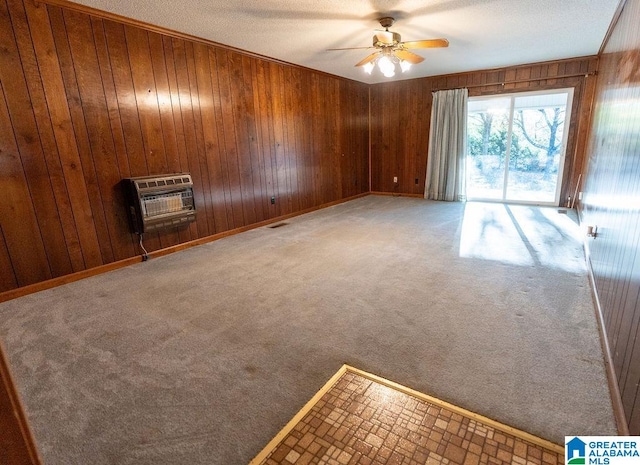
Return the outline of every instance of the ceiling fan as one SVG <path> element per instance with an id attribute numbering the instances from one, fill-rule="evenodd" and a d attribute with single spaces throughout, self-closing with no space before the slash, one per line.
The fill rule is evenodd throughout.
<path id="1" fill-rule="evenodd" d="M 365 72 L 371 74 L 377 62 L 380 71 L 387 77 L 392 77 L 395 73 L 396 63 L 400 64 L 402 72 L 408 70 L 412 64 L 417 64 L 425 60 L 424 58 L 410 51 L 410 49 L 448 47 L 449 43 L 445 38 L 402 42 L 400 34 L 388 30 L 396 20 L 391 17 L 384 17 L 379 19 L 379 23 L 384 29 L 384 31 L 377 31 L 373 37 L 373 45 L 369 47 L 333 48 L 327 50 L 345 50 L 378 49 L 356 64 L 355 67 L 364 67 Z"/>

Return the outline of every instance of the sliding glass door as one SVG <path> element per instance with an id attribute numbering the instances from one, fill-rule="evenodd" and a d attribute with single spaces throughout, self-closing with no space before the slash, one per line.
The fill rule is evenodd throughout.
<path id="1" fill-rule="evenodd" d="M 467 199 L 558 205 L 559 199 L 566 144 L 572 97 L 572 88 L 550 91 L 532 92 L 486 97 L 469 98 L 468 106 Z"/>

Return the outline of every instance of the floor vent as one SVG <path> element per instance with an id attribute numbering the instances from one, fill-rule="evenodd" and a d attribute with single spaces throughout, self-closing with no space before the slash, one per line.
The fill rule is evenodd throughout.
<path id="1" fill-rule="evenodd" d="M 288 225 L 288 223 L 284 222 L 280 223 L 278 223 L 268 227 L 271 229 L 273 229 L 282 227 Z"/>

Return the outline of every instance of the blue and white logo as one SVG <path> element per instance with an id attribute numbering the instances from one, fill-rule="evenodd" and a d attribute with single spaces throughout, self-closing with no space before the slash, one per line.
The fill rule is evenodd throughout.
<path id="1" fill-rule="evenodd" d="M 640 464 L 640 436 L 565 436 L 565 465 L 636 465 Z"/>
<path id="2" fill-rule="evenodd" d="M 565 446 L 566 456 L 566 465 L 585 465 L 586 449 L 586 443 L 582 440 L 577 437 L 575 437 L 567 442 Z"/>

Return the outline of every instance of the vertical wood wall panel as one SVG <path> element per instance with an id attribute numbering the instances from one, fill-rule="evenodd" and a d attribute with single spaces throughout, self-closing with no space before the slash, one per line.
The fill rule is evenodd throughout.
<path id="1" fill-rule="evenodd" d="M 104 213 L 108 245 L 105 261 L 124 259 L 131 255 L 131 239 L 118 233 L 127 226 L 126 212 L 120 207 L 123 203 L 123 196 L 117 185 L 122 176 L 118 162 L 108 108 L 101 75 L 96 44 L 93 40 L 93 26 L 89 16 L 65 10 L 63 17 L 69 44 L 71 58 L 90 149 L 90 154 L 97 177 L 97 187 L 100 193 L 101 203 L 100 207 Z"/>
<path id="2" fill-rule="evenodd" d="M 149 49 L 154 82 L 157 90 L 157 102 L 160 120 L 161 134 L 164 142 L 165 160 L 167 172 L 178 172 L 182 171 L 180 168 L 177 139 L 175 129 L 175 118 L 172 105 L 171 92 L 169 85 L 169 76 L 170 72 L 165 59 L 162 36 L 155 33 L 148 34 L 149 45 Z M 180 236 L 178 230 L 172 230 L 160 235 L 160 238 L 162 247 L 168 247 L 180 243 Z"/>
<path id="3" fill-rule="evenodd" d="M 13 268 L 5 236 L 0 224 L 0 273 L 5 279 L 0 282 L 0 292 L 7 291 L 17 287 L 18 285 L 15 272 Z M 5 213 L 1 206 L 0 208 L 0 214 Z"/>
<path id="4" fill-rule="evenodd" d="M 573 166 L 582 167 L 587 130 L 578 131 L 583 110 L 588 113 L 591 94 L 584 92 L 587 82 L 594 80 L 594 76 L 560 77 L 566 75 L 595 73 L 597 62 L 595 56 L 550 63 L 526 65 L 497 70 L 481 71 L 459 74 L 384 83 L 371 86 L 372 141 L 371 145 L 372 191 L 419 195 L 424 193 L 432 96 L 432 91 L 459 88 L 469 86 L 469 96 L 475 96 L 574 87 L 574 96 L 562 184 L 561 203 L 565 203 L 569 195 L 573 195 L 579 172 Z M 394 176 L 398 176 L 398 184 L 393 183 Z M 582 127 L 587 124 L 583 120 Z M 546 77 L 550 79 L 538 80 Z"/>
<path id="5" fill-rule="evenodd" d="M 295 90 L 301 85 L 296 74 L 298 70 L 292 69 L 283 69 L 284 80 L 281 83 L 287 82 L 291 84 L 283 88 L 285 95 L 284 109 L 285 127 L 285 137 L 284 141 L 285 149 L 285 169 L 289 179 L 289 184 L 287 213 L 302 209 L 299 196 L 293 196 L 292 192 L 302 192 L 298 180 L 303 168 L 301 163 L 299 172 L 298 170 L 296 153 L 302 153 L 301 141 L 298 138 L 299 130 L 302 130 L 302 123 L 298 117 L 293 113 L 293 109 L 297 107 L 298 103 L 295 98 Z"/>
<path id="6" fill-rule="evenodd" d="M 38 270 L 29 270 L 29 276 L 24 277 L 29 281 L 35 276 L 55 277 L 71 272 L 72 268 L 65 240 L 60 217 L 55 204 L 54 195 L 36 121 L 36 117 L 29 92 L 28 78 L 32 82 L 38 78 L 33 73 L 33 50 L 22 4 L 14 2 L 7 3 L 3 2 L 0 6 L 0 42 L 4 51 L 0 56 L 0 78 L 17 148 L 25 179 L 25 185 L 21 186 L 23 193 L 29 192 L 39 229 L 39 235 L 32 234 L 23 239 L 28 246 L 29 237 L 34 241 L 42 241 L 47 259 L 39 261 Z M 3 217 L 2 222 L 13 221 L 9 218 Z M 44 228 L 49 234 L 40 233 Z M 3 229 L 8 230 L 3 224 Z"/>
<path id="7" fill-rule="evenodd" d="M 242 225 L 244 221 L 244 215 L 241 190 L 241 181 L 236 140 L 235 127 L 233 119 L 232 99 L 230 85 L 228 55 L 226 50 L 216 50 L 215 56 L 216 70 L 216 74 L 218 81 L 218 95 L 219 103 L 217 108 L 218 116 L 220 123 L 220 134 L 222 138 L 226 163 L 226 170 L 229 180 L 229 199 L 232 214 L 230 226 L 233 228 Z"/>
<path id="8" fill-rule="evenodd" d="M 262 169 L 260 173 L 262 178 L 263 192 L 264 199 L 270 199 L 264 208 L 266 217 L 272 216 L 271 211 L 275 205 L 271 205 L 270 200 L 271 196 L 277 191 L 277 187 L 274 181 L 273 147 L 274 143 L 273 138 L 273 133 L 268 122 L 273 119 L 268 103 L 272 99 L 270 85 L 265 67 L 266 63 L 253 61 L 252 66 L 252 88 L 255 96 L 254 103 L 254 110 L 257 122 L 257 141 L 260 145 L 257 149 L 261 157 Z"/>
<path id="9" fill-rule="evenodd" d="M 173 39 L 172 44 L 174 61 L 176 69 L 176 74 L 179 106 L 182 117 L 183 135 L 186 153 L 186 171 L 190 172 L 193 178 L 194 186 L 194 200 L 197 206 L 201 206 L 206 205 L 201 173 L 200 172 L 198 152 L 200 148 L 196 137 L 195 116 L 194 114 L 197 110 L 194 106 L 192 101 L 191 90 L 187 68 L 186 44 L 182 41 Z M 196 218 L 195 224 L 190 227 L 196 237 L 205 237 L 208 231 L 206 211 L 204 208 L 200 208 L 200 212 Z"/>
<path id="10" fill-rule="evenodd" d="M 58 151 L 49 155 L 57 155 L 60 159 L 63 175 L 58 188 L 66 190 L 59 197 L 69 196 L 69 207 L 62 202 L 58 202 L 61 211 L 67 208 L 67 213 L 73 216 L 66 221 L 76 223 L 67 227 L 78 237 L 81 257 L 83 267 L 89 268 L 102 264 L 100 248 L 81 167 L 81 162 L 77 147 L 69 109 L 66 103 L 63 79 L 56 57 L 54 39 L 48 26 L 49 20 L 47 10 L 43 4 L 34 5 L 28 2 L 25 6 L 29 13 L 28 17 L 31 30 L 40 32 L 32 36 L 38 59 L 38 65 L 43 76 L 43 82 L 49 113 Z M 69 247 L 73 261 L 74 251 Z M 79 269 L 77 264 L 73 270 Z"/>
<path id="11" fill-rule="evenodd" d="M 98 239 L 102 263 L 108 263 L 114 259 L 108 233 L 106 219 L 102 206 L 102 200 L 98 180 L 98 176 L 94 162 L 91 156 L 91 147 L 88 136 L 86 124 L 74 68 L 62 10 L 53 7 L 49 11 L 49 18 L 52 26 L 51 30 L 56 48 L 56 56 L 63 80 L 68 108 L 75 137 L 75 142 L 80 158 L 80 167 L 91 207 L 90 213 L 93 218 L 95 228 Z M 26 151 L 27 156 L 31 155 Z"/>
<path id="12" fill-rule="evenodd" d="M 29 0 L 0 0 L 0 189 L 4 193 L 0 200 L 0 292 L 138 255 L 137 237 L 130 233 L 120 180 L 125 177 L 185 171 L 193 174 L 197 221 L 186 228 L 144 235 L 146 249 L 155 250 L 314 207 L 368 191 L 368 85 L 260 59 L 215 46 L 158 33 L 91 14 Z"/>
<path id="13" fill-rule="evenodd" d="M 637 25 L 640 20 L 640 0 L 628 0 L 605 46 L 600 61 L 587 161 L 588 165 L 582 208 L 584 224 L 597 226 L 597 237 L 587 242 L 592 269 L 626 418 L 631 434 L 640 434 L 640 204 L 640 32 Z"/>
<path id="14" fill-rule="evenodd" d="M 173 46 L 171 38 L 164 36 L 162 38 L 163 51 L 167 69 L 167 77 L 169 88 L 171 107 L 173 114 L 173 121 L 176 139 L 177 159 L 172 161 L 170 165 L 170 170 L 174 172 L 189 172 L 185 136 L 184 119 L 181 111 L 176 64 L 174 56 Z M 197 227 L 193 222 L 188 228 L 180 228 L 178 231 L 178 242 L 184 242 L 196 237 L 195 231 Z"/>
<path id="15" fill-rule="evenodd" d="M 247 125 L 246 116 L 247 108 L 245 104 L 244 70 L 241 55 L 231 52 L 226 55 L 229 66 L 229 84 L 234 131 L 240 183 L 240 197 L 243 213 L 243 224 L 251 224 L 258 221 L 258 216 L 256 211 L 255 198 L 253 189 L 254 183 L 252 168 L 252 159 L 249 146 L 249 135 L 253 130 Z"/>
<path id="16" fill-rule="evenodd" d="M 2 286 L 3 290 L 8 290 L 16 286 L 47 279 L 51 277 L 44 245 L 23 167 L 21 161 L 15 136 L 12 130 L 10 118 L 5 96 L 4 88 L 0 86 L 0 173 L 2 177 L 2 194 L 0 198 L 0 226 L 7 251 L 0 256 L 3 261 L 0 269 L 12 271 L 3 273 Z M 35 268 L 32 263 L 38 263 L 43 265 Z"/>
<path id="17" fill-rule="evenodd" d="M 269 70 L 271 90 L 271 97 L 270 101 L 271 113 L 273 124 L 271 128 L 273 132 L 274 140 L 274 161 L 277 184 L 277 191 L 280 196 L 281 202 L 276 203 L 277 212 L 281 215 L 285 214 L 288 210 L 291 189 L 285 159 L 286 155 L 285 150 L 285 131 L 283 110 L 284 100 L 284 90 L 282 84 L 282 68 L 273 63 L 269 63 Z"/>
<path id="18" fill-rule="evenodd" d="M 215 192 L 218 196 L 214 199 L 216 224 L 219 231 L 225 231 L 234 225 L 234 209 L 231 191 L 232 179 L 229 174 L 230 162 L 225 144 L 225 137 L 223 121 L 222 104 L 219 97 L 220 81 L 221 76 L 218 72 L 218 67 L 215 55 L 212 50 L 202 50 L 203 63 L 208 64 L 208 72 L 202 76 L 203 84 L 210 96 L 207 102 L 208 111 L 203 113 L 203 118 L 206 114 L 208 118 L 205 122 L 205 134 L 209 134 L 209 140 L 206 144 L 207 152 L 215 168 L 215 172 L 210 173 L 214 178 L 210 181 L 218 186 Z M 240 191 L 236 197 L 238 204 L 236 209 L 238 213 L 242 213 Z"/>
<path id="19" fill-rule="evenodd" d="M 142 29 L 130 26 L 125 26 L 124 33 L 133 88 L 133 94 L 136 102 L 137 116 L 139 120 L 146 163 L 148 174 L 163 173 L 168 173 L 167 160 L 158 105 L 158 95 L 152 68 L 148 37 L 148 33 Z M 158 249 L 164 245 L 158 232 L 145 236 L 145 240 L 150 249 Z M 111 179 L 110 184 L 117 183 L 117 179 Z M 116 208 L 123 203 L 119 201 Z"/>
<path id="20" fill-rule="evenodd" d="M 213 93 L 211 81 L 212 70 L 209 65 L 207 47 L 195 43 L 194 52 L 197 61 L 204 64 L 196 69 L 196 81 L 199 97 L 200 118 L 202 122 L 203 141 L 204 149 L 203 153 L 207 168 L 204 172 L 208 174 L 203 181 L 204 189 L 207 194 L 206 203 L 212 206 L 208 216 L 210 229 L 217 231 L 225 230 L 226 224 L 226 214 L 223 195 L 223 184 L 221 180 L 221 165 L 219 159 L 220 148 L 217 137 L 215 115 L 210 109 L 213 105 Z"/>
<path id="21" fill-rule="evenodd" d="M 46 82 L 58 81 L 57 76 L 49 75 L 52 70 L 45 59 L 36 59 L 35 48 L 40 47 L 40 52 L 38 56 L 42 57 L 49 50 L 53 51 L 53 46 L 48 49 L 42 47 L 41 40 L 46 40 L 43 34 L 35 34 L 29 37 L 39 37 L 33 40 L 33 48 L 22 46 L 22 60 L 27 81 L 32 105 L 36 119 L 50 180 L 56 203 L 60 206 L 59 213 L 72 270 L 77 271 L 84 269 L 85 265 L 78 233 L 74 219 L 63 170 L 63 161 L 67 154 L 58 152 L 57 140 L 61 134 L 62 130 L 54 131 L 56 127 L 63 123 L 55 112 L 55 101 L 51 106 L 47 102 L 58 89 L 49 89 L 48 96 L 43 85 Z M 37 31 L 39 27 L 37 9 L 33 8 L 27 25 L 31 31 Z M 66 150 L 64 143 L 60 150 Z M 43 74 L 40 79 L 39 73 Z"/>

